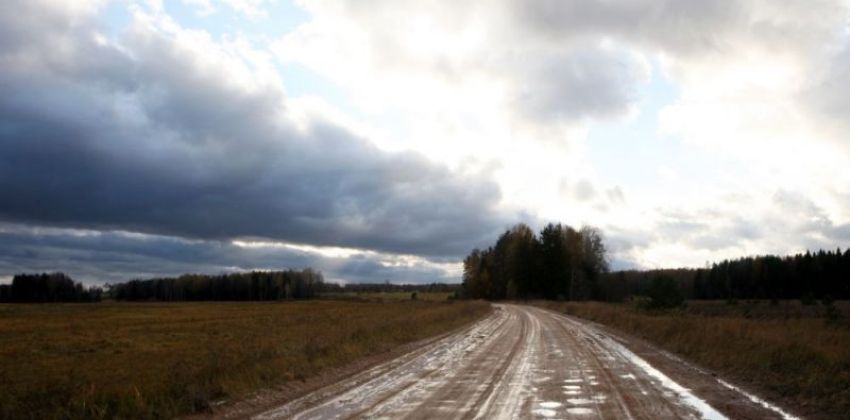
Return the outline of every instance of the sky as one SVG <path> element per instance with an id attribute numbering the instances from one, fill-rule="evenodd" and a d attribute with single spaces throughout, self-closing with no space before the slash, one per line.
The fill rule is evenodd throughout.
<path id="1" fill-rule="evenodd" d="M 700 267 L 721 259 L 760 254 L 788 254 L 850 245 L 850 0 L 685 0 L 306 0 L 284 1 L 254 0 L 5 0 L 0 27 L 0 283 L 21 272 L 62 271 L 90 285 L 167 275 L 315 267 L 331 282 L 460 282 L 462 258 L 474 248 L 490 246 L 505 229 L 521 221 L 537 229 L 550 222 L 597 227 L 604 233 L 612 268 Z"/>

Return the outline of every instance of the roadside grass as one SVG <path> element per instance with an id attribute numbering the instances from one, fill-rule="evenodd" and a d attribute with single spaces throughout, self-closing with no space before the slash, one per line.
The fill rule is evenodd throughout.
<path id="1" fill-rule="evenodd" d="M 312 301 L 276 303 L 133 303 L 0 305 L 0 419 L 49 418 L 166 418 L 207 410 L 214 400 L 245 397 L 255 390 L 303 379 L 362 358 L 388 351 L 394 347 L 452 330 L 487 314 L 489 305 L 481 302 L 394 301 L 382 302 Z"/>
<path id="2" fill-rule="evenodd" d="M 801 305 L 797 302 L 784 301 L 777 305 L 751 301 L 732 304 L 721 302 L 689 302 L 685 308 L 663 311 L 640 310 L 629 304 L 536 302 L 540 306 L 597 322 L 648 340 L 671 352 L 679 354 L 721 375 L 789 402 L 805 414 L 817 418 L 847 418 L 850 411 L 850 326 L 845 319 L 829 319 L 823 307 Z M 838 302 L 834 305 L 846 316 L 850 315 L 848 302 Z"/>

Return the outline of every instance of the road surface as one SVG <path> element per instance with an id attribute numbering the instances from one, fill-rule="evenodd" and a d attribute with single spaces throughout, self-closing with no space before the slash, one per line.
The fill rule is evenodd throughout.
<path id="1" fill-rule="evenodd" d="M 705 385 L 705 378 L 699 387 L 708 398 L 697 395 L 684 386 L 662 373 L 601 328 L 588 323 L 539 308 L 519 305 L 496 305 L 491 315 L 466 329 L 418 350 L 276 408 L 257 415 L 256 419 L 292 418 L 297 419 L 354 418 L 460 419 L 571 418 L 641 419 L 702 418 L 795 418 L 781 410 L 720 380 L 712 379 L 713 384 Z M 708 401 L 724 401 L 723 410 L 715 409 Z"/>

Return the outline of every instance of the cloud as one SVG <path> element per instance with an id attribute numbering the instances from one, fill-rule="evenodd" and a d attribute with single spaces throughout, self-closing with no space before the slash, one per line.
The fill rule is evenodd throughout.
<path id="1" fill-rule="evenodd" d="M 23 272 L 64 271 L 76 279 L 92 284 L 126 281 L 130 279 L 193 273 L 217 274 L 227 272 L 253 270 L 277 270 L 312 266 L 322 269 L 326 280 L 350 282 L 381 282 L 388 280 L 398 283 L 457 282 L 459 275 L 457 263 L 432 262 L 418 257 L 360 251 L 355 251 L 342 255 L 325 254 L 322 248 L 309 249 L 283 244 L 248 247 L 224 241 L 191 240 L 175 237 L 124 232 L 52 228 L 47 229 L 5 224 L 0 226 L 0 275 L 12 275 Z"/>
<path id="2" fill-rule="evenodd" d="M 585 179 L 581 179 L 574 187 L 573 195 L 576 199 L 582 201 L 591 200 L 597 195 L 597 191 L 591 182 Z"/>
<path id="3" fill-rule="evenodd" d="M 482 99 L 478 111 L 486 110 L 488 101 L 495 114 L 533 124 L 572 123 L 577 119 L 624 116 L 637 102 L 639 89 L 649 80 L 648 58 L 660 53 L 675 78 L 697 77 L 706 83 L 712 80 L 693 73 L 691 66 L 711 65 L 756 49 L 783 58 L 807 53 L 830 37 L 847 9 L 833 1 L 777 3 L 760 0 L 729 2 L 721 0 L 695 1 L 565 0 L 433 2 L 371 0 L 350 4 L 320 0 L 305 0 L 300 2 L 313 18 L 282 39 L 275 50 L 285 62 L 298 62 L 349 88 L 364 101 L 419 109 L 407 99 L 415 96 L 425 108 L 435 99 L 451 107 L 451 97 L 474 93 Z"/>
<path id="4" fill-rule="evenodd" d="M 638 46 L 658 48 L 674 56 L 701 56 L 727 52 L 736 48 L 743 42 L 762 42 L 766 45 L 782 41 L 793 41 L 794 45 L 818 38 L 841 9 L 835 2 L 793 2 L 780 5 L 769 1 L 754 0 L 733 2 L 721 0 L 695 0 L 691 1 L 671 0 L 616 0 L 612 1 L 552 0 L 537 0 L 527 1 L 511 0 L 514 22 L 528 32 L 558 42 L 599 37 L 617 37 Z"/>
<path id="5" fill-rule="evenodd" d="M 639 227 L 622 228 L 615 226 L 606 228 L 613 258 L 627 265 L 647 268 L 672 266 L 671 261 L 677 261 L 678 265 L 694 267 L 726 259 L 759 254 L 772 254 L 781 255 L 821 249 L 829 249 L 843 245 L 850 239 L 848 225 L 837 222 L 820 206 L 804 193 L 783 189 L 770 191 L 756 191 L 746 194 L 729 194 L 725 198 L 702 207 L 659 207 L 653 212 L 644 214 L 645 223 Z"/>
<path id="6" fill-rule="evenodd" d="M 648 78 L 647 70 L 639 60 L 625 52 L 599 46 L 589 46 L 570 51 L 521 54 L 520 62 L 524 65 L 514 64 L 518 69 L 513 73 L 516 78 L 513 105 L 518 113 L 532 120 L 543 122 L 569 121 L 589 117 L 614 117 L 626 114 L 637 99 L 637 86 Z"/>
<path id="7" fill-rule="evenodd" d="M 606 195 L 608 199 L 613 205 L 617 206 L 621 206 L 625 205 L 626 201 L 625 194 L 620 186 L 615 186 L 606 190 Z"/>
<path id="8" fill-rule="evenodd" d="M 800 99 L 806 103 L 813 115 L 830 128 L 830 134 L 844 146 L 848 143 L 847 130 L 850 126 L 846 118 L 847 112 L 850 107 L 850 82 L 846 76 L 850 71 L 850 29 L 845 28 L 845 34 L 839 38 L 839 46 L 831 48 L 825 55 L 822 66 L 816 70 L 812 83 L 800 93 Z"/>
<path id="9" fill-rule="evenodd" d="M 284 261 L 327 264 L 337 273 L 389 276 L 395 270 L 428 274 L 451 271 L 445 265 L 526 215 L 526 221 L 553 220 L 604 227 L 617 260 L 628 266 L 700 265 L 708 260 L 759 252 L 785 253 L 847 240 L 847 23 L 846 1 L 778 2 L 759 0 L 472 0 L 467 2 L 364 0 L 356 2 L 300 0 L 310 19 L 275 41 L 240 36 L 240 28 L 219 28 L 216 34 L 188 29 L 166 14 L 161 2 L 131 3 L 130 27 L 115 29 L 98 14 L 106 2 L 11 1 L 0 16 L 0 221 L 29 226 L 82 229 L 143 245 L 136 233 L 180 242 L 174 255 L 219 244 L 242 260 L 223 258 L 239 268 Z M 34 251 L 48 266 L 51 259 L 73 265 L 76 261 L 110 260 L 108 249 L 76 254 L 72 247 L 18 233 L 13 239 L 30 245 L 3 251 L 37 267 Z M 273 11 L 264 0 L 184 0 L 202 14 L 234 11 L 252 19 Z M 143 272 L 130 266 L 132 255 L 170 270 L 197 265 L 218 270 L 215 253 L 189 260 L 145 260 L 148 250 L 128 250 L 124 269 L 117 263 L 104 264 L 117 272 Z M 613 154 L 634 153 L 621 161 L 631 167 L 599 174 L 597 164 Z M 648 166 L 670 169 L 661 189 L 656 178 L 644 176 L 643 159 Z M 616 128 L 599 145 L 585 140 L 598 127 Z M 323 99 L 311 91 L 314 78 L 340 96 Z M 304 86 L 285 86 L 279 74 L 305 81 Z M 637 147 L 617 147 L 644 137 Z"/>
<path id="10" fill-rule="evenodd" d="M 500 197 L 499 188 L 486 179 L 467 176 L 463 180 L 444 167 L 411 152 L 385 153 L 333 118 L 288 100 L 268 58 L 241 39 L 215 39 L 205 32 L 185 30 L 165 16 L 136 9 L 133 26 L 118 39 L 104 39 L 92 14 L 74 17 L 44 6 L 49 19 L 38 18 L 28 1 L 10 4 L 2 20 L 4 47 L 0 52 L 0 184 L 3 194 L 0 215 L 6 221 L 103 230 L 121 230 L 200 239 L 264 238 L 306 244 L 331 245 L 438 256 L 458 256 L 504 227 L 506 218 L 495 207 Z"/>
<path id="11" fill-rule="evenodd" d="M 637 99 L 637 87 L 648 81 L 648 70 L 642 57 L 601 36 L 582 42 L 551 41 L 545 33 L 529 31 L 512 15 L 511 2 L 470 1 L 459 4 L 455 2 L 365 1 L 354 7 L 342 3 L 310 0 L 301 3 L 313 15 L 311 20 L 285 36 L 276 44 L 275 50 L 284 63 L 297 62 L 351 89 L 359 102 L 385 107 L 393 105 L 424 114 L 436 102 L 448 107 L 447 118 L 454 113 L 473 119 L 487 120 L 491 115 L 509 119 L 516 131 L 522 125 L 574 124 L 580 119 L 624 116 Z M 343 68 L 336 64 L 340 59 L 347 64 Z M 473 115 L 469 115 L 469 105 L 475 106 Z M 408 100 L 418 98 L 418 104 Z"/>

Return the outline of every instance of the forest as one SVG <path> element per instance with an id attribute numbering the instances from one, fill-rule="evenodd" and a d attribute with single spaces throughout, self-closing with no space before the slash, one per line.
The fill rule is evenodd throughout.
<path id="1" fill-rule="evenodd" d="M 850 299 L 850 250 L 837 249 L 833 251 L 821 250 L 780 257 L 772 255 L 754 256 L 722 261 L 703 268 L 693 269 L 686 268 L 639 271 L 634 270 L 609 273 L 602 275 L 597 300 L 619 301 L 634 295 L 647 295 L 655 278 L 662 277 L 674 280 L 683 296 L 688 299 L 739 300 L 753 299 L 776 300 L 798 299 L 805 300 L 815 300 Z"/>
<path id="2" fill-rule="evenodd" d="M 561 224 L 548 224 L 538 234 L 522 222 L 503 232 L 494 245 L 485 249 L 475 249 L 463 260 L 463 277 L 461 286 L 437 283 L 422 285 L 379 283 L 347 284 L 325 283 L 321 272 L 312 269 L 276 271 L 258 271 L 214 275 L 186 274 L 178 277 L 135 280 L 106 286 L 105 291 L 98 287 L 87 288 L 62 273 L 18 274 L 9 285 L 0 285 L 0 302 L 95 302 L 105 298 L 127 301 L 234 301 L 308 299 L 324 294 L 348 292 L 448 292 L 474 299 L 536 299 L 622 301 L 634 296 L 650 296 L 654 294 L 677 295 L 680 299 L 725 300 L 850 299 L 850 250 L 805 252 L 789 256 L 752 256 L 718 262 L 702 268 L 609 271 L 607 252 L 601 231 L 590 227 L 577 229 Z"/>
<path id="3" fill-rule="evenodd" d="M 463 261 L 463 296 L 470 298 L 501 299 L 540 299 L 622 301 L 634 296 L 650 296 L 654 294 L 678 294 L 684 299 L 736 300 L 741 299 L 765 299 L 769 300 L 792 299 L 850 299 L 850 250 L 820 251 L 781 257 L 770 255 L 745 257 L 722 261 L 703 268 L 609 271 L 606 249 L 601 231 L 588 227 L 577 230 L 566 225 L 550 223 L 537 234 L 526 224 L 519 224 L 505 231 L 492 246 L 484 250 L 474 249 Z"/>
<path id="4" fill-rule="evenodd" d="M 609 270 L 601 231 L 587 226 L 577 231 L 570 226 L 559 224 L 548 224 L 537 234 L 526 224 L 520 223 L 502 233 L 493 246 L 483 250 L 475 249 L 463 260 L 463 296 L 469 298 L 501 299 L 532 298 L 579 300 L 591 299 L 599 294 L 597 289 L 601 275 Z"/>
<path id="5" fill-rule="evenodd" d="M 265 271 L 255 271 L 243 273 L 234 273 L 215 275 L 187 274 L 174 278 L 157 278 L 145 280 L 134 280 L 109 286 L 110 296 L 116 300 L 135 301 L 145 301 L 149 300 L 166 301 L 258 301 L 293 299 L 309 299 L 314 297 L 321 291 L 324 281 L 321 272 L 308 268 L 303 270 Z"/>
<path id="6" fill-rule="evenodd" d="M 30 303 L 53 302 L 96 302 L 101 300 L 102 291 L 99 287 L 86 288 L 80 283 L 75 282 L 69 277 L 63 273 L 42 273 L 40 274 L 20 274 L 14 276 L 11 285 L 0 285 L 0 302 Z"/>
<path id="7" fill-rule="evenodd" d="M 325 282 L 321 273 L 311 268 L 301 270 L 259 271 L 213 275 L 197 274 L 185 274 L 178 277 L 139 279 L 104 286 L 105 290 L 99 287 L 86 288 L 63 273 L 39 274 L 20 274 L 15 276 L 11 285 L 0 285 L 0 302 L 96 302 L 103 298 L 121 301 L 261 301 L 317 298 L 322 294 L 326 297 L 348 293 L 410 293 L 415 292 L 456 294 L 460 289 L 460 285 L 439 283 L 421 284 L 366 283 L 342 284 Z"/>

